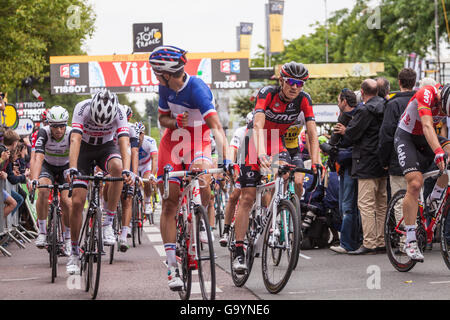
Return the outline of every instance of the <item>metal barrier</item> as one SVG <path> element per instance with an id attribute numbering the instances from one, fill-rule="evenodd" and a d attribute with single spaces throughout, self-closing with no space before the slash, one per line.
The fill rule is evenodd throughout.
<path id="1" fill-rule="evenodd" d="M 7 229 L 6 220 L 4 217 L 4 205 L 3 190 L 6 189 L 6 185 L 5 180 L 0 180 L 0 232 L 0 250 L 2 254 L 10 257 L 11 253 L 5 249 L 2 245 L 8 241 L 9 240 L 9 236 L 7 233 Z"/>

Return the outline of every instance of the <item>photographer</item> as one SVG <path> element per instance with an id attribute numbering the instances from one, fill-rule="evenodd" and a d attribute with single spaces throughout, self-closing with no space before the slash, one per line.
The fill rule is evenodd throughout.
<path id="1" fill-rule="evenodd" d="M 335 143 L 334 147 L 330 145 L 329 149 L 334 149 L 334 151 L 329 151 L 334 155 L 335 159 L 330 159 L 331 162 L 337 161 L 340 167 L 338 172 L 340 177 L 339 186 L 339 208 L 342 218 L 340 240 L 340 245 L 330 247 L 331 250 L 338 253 L 345 253 L 356 250 L 360 247 L 361 231 L 359 213 L 357 207 L 357 179 L 351 178 L 352 158 L 352 149 L 349 142 L 344 139 L 341 133 L 341 126 L 347 125 L 357 110 L 357 101 L 356 94 L 352 91 L 344 88 L 338 97 L 338 106 L 341 112 L 339 119 L 340 122 L 335 126 L 335 130 L 330 140 Z"/>

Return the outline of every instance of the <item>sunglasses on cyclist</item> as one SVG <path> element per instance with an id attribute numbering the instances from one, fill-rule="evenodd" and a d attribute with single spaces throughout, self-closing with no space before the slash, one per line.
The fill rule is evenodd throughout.
<path id="1" fill-rule="evenodd" d="M 52 128 L 65 128 L 66 126 L 66 124 L 53 124 L 49 126 Z"/>
<path id="2" fill-rule="evenodd" d="M 303 87 L 303 86 L 305 82 L 306 81 L 290 78 L 285 78 L 283 77 L 284 82 L 288 83 L 291 86 L 297 85 L 297 87 Z"/>

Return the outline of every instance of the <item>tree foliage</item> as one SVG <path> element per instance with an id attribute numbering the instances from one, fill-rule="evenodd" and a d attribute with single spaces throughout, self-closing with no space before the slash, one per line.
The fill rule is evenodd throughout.
<path id="1" fill-rule="evenodd" d="M 12 92 L 14 88 L 20 86 L 23 79 L 30 76 L 40 79 L 41 82 L 48 81 L 49 71 L 49 57 L 53 55 L 75 55 L 84 54 L 81 48 L 83 41 L 93 34 L 95 17 L 92 9 L 86 0 L 29 0 L 25 1 L 5 0 L 0 0 L 0 7 L 2 11 L 0 18 L 0 34 L 2 34 L 2 44 L 0 48 L 0 90 Z M 75 23 L 70 24 L 72 18 Z M 71 7 L 76 11 L 70 11 Z"/>

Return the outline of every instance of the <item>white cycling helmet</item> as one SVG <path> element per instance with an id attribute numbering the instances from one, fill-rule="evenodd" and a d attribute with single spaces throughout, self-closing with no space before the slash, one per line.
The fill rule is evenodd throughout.
<path id="1" fill-rule="evenodd" d="M 145 133 L 145 125 L 141 122 L 136 122 L 135 125 L 135 130 L 138 135 L 142 133 Z"/>
<path id="2" fill-rule="evenodd" d="M 253 111 L 251 112 L 249 112 L 246 117 L 246 124 L 248 125 L 253 119 Z"/>
<path id="3" fill-rule="evenodd" d="M 57 105 L 49 109 L 47 113 L 47 120 L 50 125 L 53 124 L 67 124 L 69 118 L 69 114 L 67 110 L 61 106 Z"/>
<path id="4" fill-rule="evenodd" d="M 109 90 L 97 92 L 93 97 L 91 101 L 90 111 L 91 118 L 93 122 L 100 126 L 104 126 L 110 124 L 114 120 L 117 113 L 118 105 L 118 99 L 115 93 L 111 93 Z"/>

